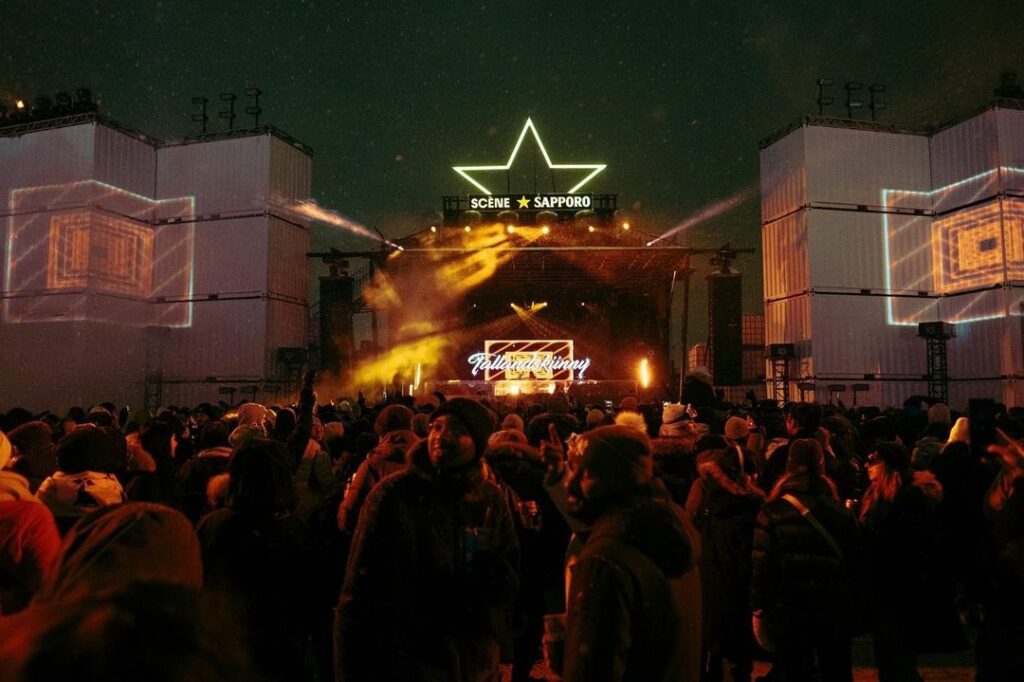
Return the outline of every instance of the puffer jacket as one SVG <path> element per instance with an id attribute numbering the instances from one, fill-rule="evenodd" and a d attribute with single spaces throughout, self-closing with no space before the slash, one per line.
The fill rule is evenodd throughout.
<path id="1" fill-rule="evenodd" d="M 852 515 L 834 497 L 826 481 L 820 477 L 805 474 L 784 478 L 770 500 L 765 503 L 757 518 L 752 557 L 751 603 L 754 610 L 764 610 L 774 627 L 791 630 L 794 634 L 803 628 L 826 628 L 852 636 L 859 620 L 857 580 L 862 566 L 863 551 L 858 524 Z M 833 538 L 843 553 L 840 557 L 823 536 L 794 505 L 781 497 L 790 494 L 804 505 Z"/>

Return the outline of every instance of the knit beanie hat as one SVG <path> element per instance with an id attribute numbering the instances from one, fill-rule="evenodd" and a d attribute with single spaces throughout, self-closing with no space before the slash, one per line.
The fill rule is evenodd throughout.
<path id="1" fill-rule="evenodd" d="M 877 455 L 890 469 L 900 472 L 910 470 L 911 461 L 909 452 L 903 445 L 893 442 L 880 442 L 875 445 L 874 451 Z"/>
<path id="2" fill-rule="evenodd" d="M 595 428 L 598 426 L 605 420 L 606 416 L 602 410 L 594 408 L 594 409 L 589 410 L 586 416 L 586 428 L 591 429 Z"/>
<path id="3" fill-rule="evenodd" d="M 929 424 L 935 423 L 946 424 L 951 424 L 951 412 L 949 407 L 942 403 L 936 403 L 927 412 Z"/>
<path id="4" fill-rule="evenodd" d="M 516 430 L 522 432 L 524 431 L 524 421 L 518 414 L 510 413 L 503 420 L 500 427 L 504 430 Z"/>
<path id="5" fill-rule="evenodd" d="M 629 489 L 649 482 L 653 475 L 653 464 L 650 439 L 645 434 L 632 427 L 620 425 L 611 425 L 596 428 L 580 436 L 582 450 L 581 461 L 593 477 L 616 489 L 621 488 Z"/>
<path id="6" fill-rule="evenodd" d="M 726 422 L 724 432 L 725 437 L 730 440 L 736 441 L 746 438 L 749 434 L 749 428 L 745 419 L 737 416 L 731 416 Z"/>
<path id="7" fill-rule="evenodd" d="M 386 433 L 393 431 L 407 431 L 411 429 L 413 414 L 411 410 L 403 405 L 397 404 L 392 404 L 384 408 L 377 417 L 374 424 L 374 429 L 378 436 L 382 436 Z"/>
<path id="8" fill-rule="evenodd" d="M 824 456 L 820 445 L 816 440 L 808 438 L 796 439 L 789 447 L 786 465 L 786 471 L 792 473 L 802 469 L 811 474 L 824 475 Z"/>
<path id="9" fill-rule="evenodd" d="M 456 397 L 448 400 L 435 410 L 431 418 L 431 422 L 443 415 L 453 416 L 461 422 L 468 430 L 476 448 L 476 456 L 481 456 L 486 449 L 489 437 L 494 430 L 495 419 L 491 412 L 479 402 L 470 398 Z"/>

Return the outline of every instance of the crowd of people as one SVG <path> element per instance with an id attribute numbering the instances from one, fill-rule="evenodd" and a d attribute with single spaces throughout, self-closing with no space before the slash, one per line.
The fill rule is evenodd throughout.
<path id="1" fill-rule="evenodd" d="M 318 402 L 309 373 L 295 405 L 210 404 L 129 413 L 106 403 L 57 415 L 12 408 L 0 417 L 0 678 L 7 680 L 95 679 L 407 680 L 753 680 L 755 659 L 771 660 L 770 681 L 851 681 L 853 638 L 870 634 L 880 682 L 919 680 L 918 655 L 974 648 L 978 680 L 1024 680 L 1024 409 L 997 407 L 990 442 L 982 443 L 969 415 L 918 396 L 893 409 L 754 401 L 735 406 L 690 389 L 685 403 L 642 404 L 628 396 L 614 408 L 574 403 L 563 395 L 506 403 L 466 397 L 397 398 L 370 406 L 363 397 Z"/>

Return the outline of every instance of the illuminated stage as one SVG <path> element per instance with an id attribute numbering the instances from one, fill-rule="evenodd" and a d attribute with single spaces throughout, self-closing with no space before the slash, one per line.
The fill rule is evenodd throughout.
<path id="1" fill-rule="evenodd" d="M 427 386 L 444 386 L 460 392 L 504 396 L 565 392 L 612 397 L 646 390 L 649 397 L 670 397 L 678 386 L 678 366 L 671 358 L 673 299 L 680 297 L 686 310 L 693 254 L 720 252 L 716 249 L 688 249 L 644 231 L 636 218 L 618 208 L 617 194 L 587 194 L 583 187 L 607 167 L 599 163 L 554 163 L 532 121 L 527 120 L 506 163 L 452 168 L 479 193 L 444 197 L 435 221 L 417 233 L 391 243 L 393 251 L 373 259 L 372 273 L 359 288 L 347 274 L 321 280 L 320 320 L 324 367 L 336 370 L 343 386 L 352 382 L 368 391 L 423 392 Z M 512 340 L 516 344 L 568 344 L 577 360 L 586 358 L 586 363 L 560 375 L 534 369 L 513 377 L 492 375 L 484 366 L 524 352 L 523 348 L 488 349 L 493 340 Z M 358 353 L 350 321 L 356 311 L 371 312 L 387 321 L 379 347 L 375 336 L 370 352 Z M 527 142 L 536 146 L 531 174 L 516 174 L 516 161 Z M 354 289 L 352 309 L 338 315 L 337 292 Z M 349 257 L 364 255 L 335 253 L 315 254 L 338 267 Z M 740 323 L 737 297 L 736 326 Z"/>

